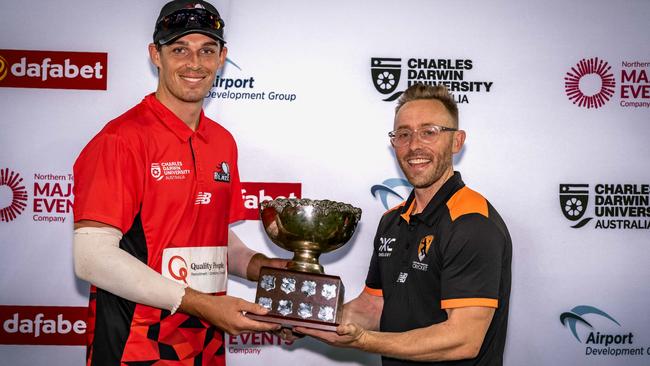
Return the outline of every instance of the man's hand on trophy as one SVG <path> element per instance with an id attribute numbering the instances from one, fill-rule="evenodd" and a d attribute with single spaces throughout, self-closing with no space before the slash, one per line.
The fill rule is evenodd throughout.
<path id="1" fill-rule="evenodd" d="M 349 323 L 347 324 L 342 324 L 337 327 L 336 332 L 316 330 L 311 328 L 297 327 L 294 328 L 294 332 L 301 333 L 313 337 L 330 345 L 339 347 L 350 348 L 362 348 L 363 340 L 367 333 L 365 329 L 354 323 Z"/>
<path id="2" fill-rule="evenodd" d="M 298 339 L 303 338 L 306 336 L 303 334 L 297 333 L 293 331 L 289 328 L 281 328 L 280 330 L 274 331 L 273 330 L 273 334 L 277 335 L 279 337 L 283 340 L 289 342 L 293 342 L 297 340 Z"/>
<path id="3" fill-rule="evenodd" d="M 205 294 L 194 290 L 188 287 L 182 300 L 179 311 L 196 316 L 209 322 L 231 335 L 238 335 L 245 332 L 263 332 L 279 330 L 281 325 L 276 324 L 256 321 L 249 318 L 243 314 L 250 313 L 260 315 L 266 315 L 268 310 L 257 304 L 246 301 L 242 299 L 230 296 L 214 296 Z"/>
<path id="4" fill-rule="evenodd" d="M 269 258 L 262 254 L 257 252 L 251 259 L 248 265 L 246 275 L 248 280 L 253 281 L 258 281 L 261 267 L 268 267 L 284 269 L 290 261 L 288 259 L 276 258 Z"/>

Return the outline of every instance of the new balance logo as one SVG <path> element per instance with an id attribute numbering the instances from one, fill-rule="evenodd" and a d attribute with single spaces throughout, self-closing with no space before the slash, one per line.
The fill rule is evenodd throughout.
<path id="1" fill-rule="evenodd" d="M 212 194 L 208 192 L 199 192 L 195 201 L 195 204 L 199 205 L 200 204 L 208 204 L 211 202 L 211 198 Z"/>
<path id="2" fill-rule="evenodd" d="M 397 280 L 398 283 L 405 283 L 407 279 L 409 273 L 401 272 L 400 273 Z"/>
<path id="3" fill-rule="evenodd" d="M 396 242 L 396 238 L 389 238 L 381 237 L 380 240 L 381 244 L 379 247 L 378 252 L 378 256 L 381 257 L 390 257 L 393 249 L 392 246 L 393 243 Z"/>

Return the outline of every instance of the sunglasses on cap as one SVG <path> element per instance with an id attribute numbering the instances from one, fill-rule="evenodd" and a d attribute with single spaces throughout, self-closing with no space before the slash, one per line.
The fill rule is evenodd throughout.
<path id="1" fill-rule="evenodd" d="M 223 42 L 223 32 L 224 22 L 219 16 L 204 9 L 190 8 L 192 9 L 182 9 L 162 18 L 156 25 L 156 41 L 162 44 L 166 43 L 179 36 L 195 31 L 206 34 L 218 39 Z"/>

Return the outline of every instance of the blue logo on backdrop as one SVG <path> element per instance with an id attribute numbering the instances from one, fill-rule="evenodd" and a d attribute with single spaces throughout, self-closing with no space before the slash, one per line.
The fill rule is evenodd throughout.
<path id="1" fill-rule="evenodd" d="M 370 191 L 373 197 L 381 199 L 382 204 L 387 211 L 390 207 L 389 203 L 388 201 L 390 196 L 395 197 L 402 201 L 407 199 L 395 190 L 398 188 L 403 187 L 409 190 L 413 187 L 407 180 L 400 178 L 389 178 L 382 182 L 382 184 L 374 185 L 371 187 Z"/>
<path id="2" fill-rule="evenodd" d="M 583 315 L 594 314 L 608 319 L 620 326 L 620 324 L 613 318 L 609 315 L 603 311 L 591 306 L 581 305 L 575 307 L 569 312 L 565 312 L 561 314 L 560 319 L 561 323 L 565 326 L 568 326 L 574 336 L 578 341 L 582 343 L 577 333 L 576 328 L 576 324 L 579 323 L 584 324 L 590 328 L 594 327 L 582 317 Z"/>
<path id="3" fill-rule="evenodd" d="M 646 356 L 650 355 L 650 347 L 647 345 L 640 345 L 635 343 L 635 334 L 630 331 L 621 331 L 621 324 L 609 314 L 604 311 L 593 306 L 585 305 L 580 305 L 573 308 L 569 312 L 565 312 L 560 315 L 560 321 L 564 326 L 569 328 L 574 338 L 579 342 L 585 344 L 585 355 L 592 356 L 614 356 L 618 357 L 625 356 Z M 581 337 L 578 328 L 588 329 L 588 334 Z M 594 324 L 598 325 L 597 329 Z"/>
<path id="4" fill-rule="evenodd" d="M 257 79 L 249 74 L 245 74 L 242 68 L 231 59 L 227 57 L 226 62 L 226 67 L 216 76 L 212 88 L 204 98 L 225 99 L 235 101 L 251 100 L 256 101 L 289 102 L 294 102 L 297 98 L 297 94 L 289 91 L 283 91 L 271 90 L 259 87 L 259 83 Z"/>

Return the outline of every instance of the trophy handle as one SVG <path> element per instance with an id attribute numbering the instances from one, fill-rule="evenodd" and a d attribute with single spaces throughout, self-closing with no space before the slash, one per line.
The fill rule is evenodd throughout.
<path id="1" fill-rule="evenodd" d="M 307 249 L 294 249 L 294 255 L 292 259 L 287 266 L 288 269 L 297 271 L 302 272 L 308 272 L 313 273 L 324 274 L 324 270 L 323 266 L 319 264 L 318 259 L 321 253 L 319 251 L 315 251 Z"/>

